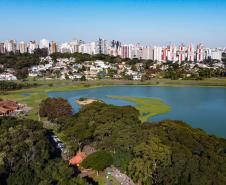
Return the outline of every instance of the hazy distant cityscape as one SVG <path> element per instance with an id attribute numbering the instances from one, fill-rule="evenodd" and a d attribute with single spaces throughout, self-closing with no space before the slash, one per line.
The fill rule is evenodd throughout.
<path id="1" fill-rule="evenodd" d="M 69 42 L 59 43 L 45 39 L 41 39 L 40 41 L 35 41 L 35 40 L 27 42 L 23 41 L 18 42 L 15 40 L 9 40 L 0 42 L 0 54 L 9 53 L 28 53 L 32 54 L 36 48 L 44 49 L 43 48 L 47 49 L 49 54 L 52 54 L 57 52 L 62 53 L 80 53 L 93 55 L 98 54 L 103 54 L 113 56 L 119 56 L 122 58 L 128 58 L 132 59 L 134 58 L 148 60 L 160 61 L 164 61 L 183 62 L 181 61 L 201 62 L 208 59 L 217 60 L 222 60 L 222 53 L 226 52 L 226 48 L 211 48 L 207 47 L 200 43 L 196 45 L 190 44 L 187 45 L 183 44 L 178 45 L 172 44 L 165 46 L 144 46 L 138 43 L 136 44 L 125 44 L 119 41 L 114 40 L 110 41 L 104 39 L 100 38 L 96 41 L 90 42 L 86 42 L 82 40 L 73 40 Z"/>

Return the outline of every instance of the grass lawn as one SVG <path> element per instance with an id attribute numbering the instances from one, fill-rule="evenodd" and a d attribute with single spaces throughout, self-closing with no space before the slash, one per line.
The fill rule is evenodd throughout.
<path id="1" fill-rule="evenodd" d="M 37 120 L 39 119 L 38 114 L 37 115 L 38 111 L 39 105 L 42 100 L 48 97 L 48 94 L 46 93 L 53 91 L 66 91 L 79 89 L 86 88 L 86 86 L 81 84 L 79 85 L 80 84 L 73 85 L 75 84 L 71 84 L 69 85 L 49 86 L 48 85 L 44 86 L 41 86 L 33 88 L 25 89 L 14 91 L 10 91 L 5 94 L 1 94 L 0 97 L 0 98 L 4 99 L 8 99 L 17 101 L 20 103 L 24 103 L 33 109 L 29 112 L 28 118 L 32 119 Z M 23 94 L 28 94 L 28 96 L 23 96 Z"/>
<path id="2" fill-rule="evenodd" d="M 140 120 L 143 122 L 148 120 L 149 118 L 159 114 L 162 114 L 170 111 L 171 109 L 172 108 L 161 100 L 160 99 L 148 98 L 143 98 L 124 96 L 108 96 L 115 99 L 117 99 L 124 100 L 132 102 L 136 104 L 135 108 L 140 111 Z"/>
<path id="3" fill-rule="evenodd" d="M 99 185 L 106 185 L 107 179 L 105 173 L 99 173 L 99 175 L 96 175 L 96 174 L 92 176 L 93 179 L 98 182 Z M 114 177 L 110 176 L 109 176 L 108 180 L 112 182 L 113 185 L 120 185 L 119 181 L 118 183 L 117 181 Z"/>

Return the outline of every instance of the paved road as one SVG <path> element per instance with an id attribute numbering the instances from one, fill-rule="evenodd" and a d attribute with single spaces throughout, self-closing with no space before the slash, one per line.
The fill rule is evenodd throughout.
<path id="1" fill-rule="evenodd" d="M 110 174 L 122 185 L 135 185 L 135 184 L 130 177 L 129 177 L 125 174 L 121 173 L 118 169 L 113 166 L 108 168 L 107 167 L 106 172 Z"/>

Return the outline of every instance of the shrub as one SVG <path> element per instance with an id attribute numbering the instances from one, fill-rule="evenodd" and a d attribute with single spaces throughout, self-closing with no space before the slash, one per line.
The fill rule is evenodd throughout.
<path id="1" fill-rule="evenodd" d="M 91 168 L 97 171 L 103 171 L 106 167 L 110 166 L 113 162 L 113 160 L 112 156 L 109 152 L 103 151 L 98 151 L 90 155 L 83 161 L 81 165 L 85 168 Z"/>

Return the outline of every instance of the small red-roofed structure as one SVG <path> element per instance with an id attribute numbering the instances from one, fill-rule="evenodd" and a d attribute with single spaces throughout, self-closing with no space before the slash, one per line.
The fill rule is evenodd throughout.
<path id="1" fill-rule="evenodd" d="M 79 166 L 80 163 L 86 158 L 86 154 L 83 152 L 78 152 L 74 157 L 69 160 L 69 164 L 71 165 L 75 165 Z"/>

